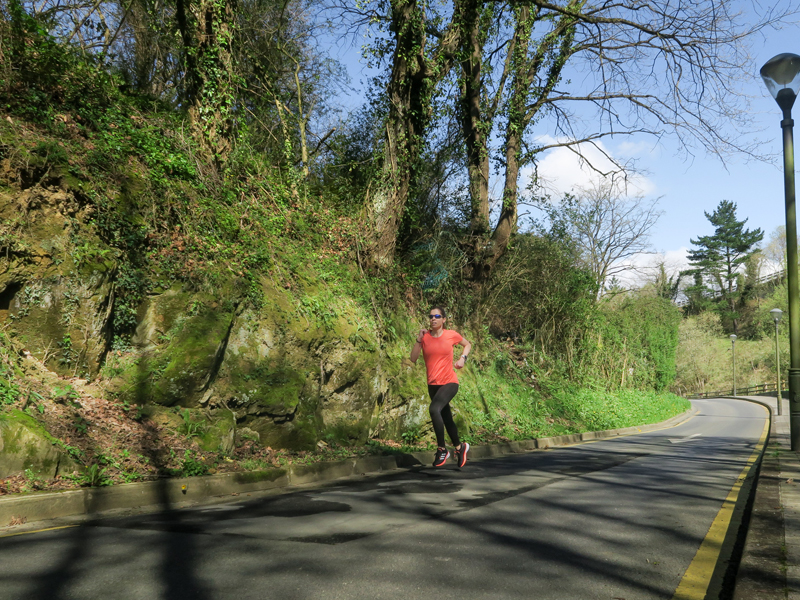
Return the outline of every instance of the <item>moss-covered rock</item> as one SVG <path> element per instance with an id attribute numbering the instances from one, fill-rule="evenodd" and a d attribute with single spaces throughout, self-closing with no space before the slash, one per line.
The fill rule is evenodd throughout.
<path id="1" fill-rule="evenodd" d="M 13 233 L 13 240 L 0 258 L 0 319 L 8 321 L 10 333 L 18 339 L 21 345 L 46 362 L 49 368 L 63 375 L 80 375 L 93 376 L 98 372 L 110 342 L 109 328 L 113 305 L 114 280 L 117 266 L 112 251 L 90 232 L 83 239 L 75 234 L 77 224 L 87 219 L 90 211 L 75 194 L 57 185 L 47 186 L 36 185 L 15 195 L 0 194 L 0 216 Z M 17 221 L 26 223 L 24 228 L 13 226 Z"/>
<path id="2" fill-rule="evenodd" d="M 52 438 L 34 418 L 18 410 L 14 410 L 6 413 L 0 413 L 0 478 L 22 474 L 29 469 L 36 475 L 41 477 L 52 478 L 61 473 L 72 472 L 80 467 L 52 443 Z"/>
<path id="3" fill-rule="evenodd" d="M 115 387 L 122 398 L 140 404 L 153 403 L 168 406 L 196 407 L 201 405 L 203 397 L 216 376 L 224 355 L 229 333 L 235 318 L 235 305 L 223 305 L 209 295 L 178 293 L 170 290 L 160 298 L 150 298 L 135 339 L 142 347 L 140 359 L 122 374 Z"/>
<path id="4" fill-rule="evenodd" d="M 159 279 L 153 271 L 141 287 L 148 292 L 133 314 L 137 322 L 131 341 L 133 352 L 103 374 L 110 379 L 107 389 L 121 400 L 144 406 L 166 426 L 180 428 L 180 413 L 151 407 L 189 409 L 207 424 L 196 438 L 203 448 L 230 452 L 234 446 L 237 427 L 249 431 L 265 445 L 283 448 L 312 448 L 322 438 L 349 444 L 363 443 L 375 435 L 397 436 L 406 429 L 419 426 L 427 417 L 424 384 L 419 374 L 409 374 L 398 366 L 407 348 L 380 340 L 370 319 L 364 319 L 363 308 L 346 296 L 334 296 L 309 264 L 297 264 L 296 273 L 300 289 L 286 289 L 267 276 L 261 279 L 258 302 L 252 302 L 254 289 L 235 274 L 215 275 L 215 284 L 200 289 Z M 121 301 L 117 281 L 130 271 L 124 257 L 101 242 L 73 185 L 50 185 L 0 197 L 0 215 L 8 219 L 20 214 L 25 215 L 25 239 L 16 240 L 20 251 L 0 258 L 0 319 L 6 318 L 17 341 L 60 375 L 96 375 L 111 347 L 114 316 Z M 122 196 L 138 193 L 135 186 L 118 191 Z M 390 328 L 395 332 L 404 326 L 395 323 Z"/>
<path id="5" fill-rule="evenodd" d="M 205 451 L 220 452 L 227 455 L 233 451 L 236 437 L 236 420 L 233 412 L 229 410 L 221 410 L 213 414 L 208 425 L 204 427 L 198 438 L 198 443 Z"/>

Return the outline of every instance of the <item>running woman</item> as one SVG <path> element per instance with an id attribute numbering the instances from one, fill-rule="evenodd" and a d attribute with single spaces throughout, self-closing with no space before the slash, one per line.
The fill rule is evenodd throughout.
<path id="1" fill-rule="evenodd" d="M 430 325 L 429 329 L 421 329 L 409 358 L 415 365 L 421 350 L 426 367 L 428 388 L 431 401 L 429 410 L 437 441 L 438 447 L 434 459 L 433 466 L 438 467 L 445 464 L 450 455 L 446 447 L 444 434 L 445 428 L 455 448 L 455 455 L 459 468 L 466 464 L 469 447 L 468 442 L 460 442 L 457 428 L 454 422 L 449 404 L 458 391 L 459 385 L 458 379 L 454 370 L 463 368 L 471 349 L 471 343 L 454 330 L 448 330 L 444 328 L 447 318 L 444 309 L 434 306 L 429 312 Z M 459 359 L 453 365 L 453 346 L 463 346 L 463 351 Z"/>

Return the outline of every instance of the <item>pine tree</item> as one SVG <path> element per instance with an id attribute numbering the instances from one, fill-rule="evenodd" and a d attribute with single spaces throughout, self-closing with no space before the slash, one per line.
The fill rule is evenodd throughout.
<path id="1" fill-rule="evenodd" d="M 740 269 L 757 250 L 757 245 L 763 238 L 763 231 L 759 228 L 754 230 L 744 229 L 747 219 L 740 221 L 736 218 L 736 203 L 723 199 L 712 214 L 704 213 L 715 229 L 714 235 L 703 236 L 689 240 L 696 248 L 691 249 L 687 255 L 693 268 L 684 273 L 698 276 L 698 280 L 711 296 L 721 296 L 722 318 L 732 323 L 733 333 L 737 333 L 739 315 L 736 307 L 743 291 L 736 284 Z"/>

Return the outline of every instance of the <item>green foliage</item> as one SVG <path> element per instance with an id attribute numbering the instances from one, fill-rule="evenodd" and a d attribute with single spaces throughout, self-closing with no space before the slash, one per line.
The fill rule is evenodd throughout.
<path id="1" fill-rule="evenodd" d="M 240 462 L 241 467 L 247 471 L 255 471 L 264 470 L 272 468 L 272 464 L 268 461 L 257 459 L 252 458 L 248 458 Z"/>
<path id="2" fill-rule="evenodd" d="M 609 391 L 609 383 L 598 378 L 595 382 L 569 381 L 563 372 L 556 371 L 543 360 L 538 360 L 531 346 L 513 346 L 513 353 L 496 346 L 496 342 L 481 339 L 478 346 L 483 357 L 465 368 L 459 375 L 461 385 L 453 405 L 457 421 L 467 441 L 490 442 L 499 439 L 526 439 L 631 426 L 646 423 L 655 423 L 678 414 L 688 407 L 688 403 L 665 391 L 659 392 L 649 389 L 620 388 Z"/>
<path id="3" fill-rule="evenodd" d="M 209 469 L 208 465 L 204 462 L 203 458 L 197 459 L 191 451 L 188 448 L 184 453 L 180 468 L 172 471 L 173 475 L 177 476 L 188 477 L 201 476 L 207 474 Z"/>
<path id="4" fill-rule="evenodd" d="M 671 393 L 625 389 L 610 393 L 602 389 L 584 388 L 566 388 L 559 390 L 554 394 L 553 403 L 559 406 L 563 415 L 580 424 L 584 431 L 598 431 L 661 422 L 688 409 L 691 405 L 688 401 Z"/>
<path id="5" fill-rule="evenodd" d="M 179 431 L 188 437 L 202 436 L 204 434 L 208 427 L 207 423 L 202 419 L 195 419 L 190 410 L 189 409 L 183 409 L 180 413 L 182 420 L 183 421 L 179 427 Z"/>
<path id="6" fill-rule="evenodd" d="M 52 441 L 56 446 L 67 452 L 69 456 L 78 462 L 83 462 L 85 457 L 85 453 L 78 448 L 70 445 L 63 441 L 57 438 L 53 438 Z"/>
<path id="7" fill-rule="evenodd" d="M 8 51 L 6 59 L 14 66 L 13 70 L 4 70 L 0 84 L 0 100 L 6 109 L 31 120 L 59 128 L 55 117 L 60 110 L 76 110 L 83 113 L 83 118 L 90 122 L 96 117 L 96 108 L 107 106 L 117 95 L 117 89 L 112 78 L 99 60 L 92 56 L 80 56 L 68 46 L 59 43 L 48 33 L 46 24 L 38 18 L 28 14 L 19 0 L 10 0 L 7 7 L 9 20 L 6 27 L 0 27 L 0 45 Z"/>
<path id="8" fill-rule="evenodd" d="M 0 406 L 10 405 L 16 402 L 20 395 L 20 391 L 18 387 L 4 378 L 0 377 Z"/>
<path id="9" fill-rule="evenodd" d="M 696 315 L 689 316 L 680 323 L 680 341 L 676 355 L 677 377 L 671 389 L 677 393 L 686 395 L 697 393 L 726 391 L 731 390 L 733 384 L 731 343 L 723 328 L 719 314 L 715 311 L 706 311 Z M 736 340 L 737 385 L 739 389 L 776 381 L 775 346 L 775 328 L 767 309 L 776 306 L 765 303 L 758 319 L 763 329 L 763 338 L 749 340 L 741 338 Z M 782 380 L 785 387 L 789 361 L 788 329 L 785 318 L 781 325 L 779 339 Z"/>
<path id="10" fill-rule="evenodd" d="M 546 354 L 566 352 L 573 346 L 576 332 L 584 328 L 594 309 L 596 285 L 590 273 L 578 267 L 572 250 L 562 239 L 526 234 L 517 236 L 498 265 L 488 285 L 481 303 L 483 307 L 481 318 L 493 334 L 531 340 Z"/>
<path id="11" fill-rule="evenodd" d="M 423 437 L 423 433 L 420 427 L 412 427 L 406 431 L 401 434 L 401 437 L 405 443 L 411 446 L 416 445 L 421 442 Z"/>
<path id="12" fill-rule="evenodd" d="M 730 330 L 735 333 L 738 329 L 739 312 L 737 308 L 737 301 L 741 298 L 744 286 L 736 284 L 741 266 L 745 265 L 755 251 L 755 247 L 763 238 L 763 231 L 759 228 L 752 231 L 744 228 L 747 219 L 741 221 L 736 219 L 736 203 L 723 199 L 712 214 L 704 213 L 715 229 L 714 235 L 700 236 L 689 241 L 696 247 L 690 250 L 688 256 L 693 268 L 684 272 L 695 276 L 695 286 L 686 291 L 689 297 L 721 295 L 724 301 L 717 305 L 725 322 L 731 322 Z"/>
<path id="13" fill-rule="evenodd" d="M 107 475 L 108 467 L 101 467 L 98 463 L 93 463 L 86 468 L 82 474 L 78 476 L 78 483 L 83 486 L 88 487 L 100 487 L 112 485 L 114 481 Z"/>
<path id="14" fill-rule="evenodd" d="M 312 184 L 312 190 L 325 194 L 326 203 L 351 213 L 359 210 L 369 184 L 377 174 L 380 164 L 375 155 L 380 135 L 377 125 L 382 122 L 380 112 L 368 105 L 352 114 L 350 118 L 332 137 L 326 146 L 326 153 L 319 165 Z"/>
<path id="15" fill-rule="evenodd" d="M 68 366 L 74 366 L 78 358 L 78 354 L 73 347 L 70 333 L 66 333 L 62 339 L 56 344 L 61 350 L 58 361 L 61 365 Z"/>
<path id="16" fill-rule="evenodd" d="M 0 329 L 0 408 L 13 404 L 20 398 L 21 391 L 17 382 L 18 375 L 21 375 L 18 364 L 19 359 L 14 347 L 5 330 Z"/>
<path id="17" fill-rule="evenodd" d="M 80 434 L 86 435 L 89 426 L 89 422 L 84 418 L 78 415 L 73 421 L 73 425 L 76 431 Z"/>
<path id="18" fill-rule="evenodd" d="M 599 316 L 595 321 L 597 335 L 596 342 L 590 342 L 592 351 L 590 361 L 597 369 L 609 389 L 632 387 L 642 390 L 649 389 L 663 391 L 671 385 L 676 375 L 675 354 L 678 343 L 678 328 L 681 317 L 679 310 L 668 300 L 660 297 L 652 297 L 642 294 L 634 294 L 624 298 L 619 302 L 603 303 Z M 592 336 L 587 336 L 588 343 Z"/>
<path id="19" fill-rule="evenodd" d="M 23 492 L 30 492 L 39 490 L 43 489 L 45 482 L 43 478 L 39 476 L 31 469 L 25 469 L 24 474 L 26 482 L 22 488 Z"/>
<path id="20" fill-rule="evenodd" d="M 67 403 L 74 406 L 81 406 L 78 402 L 80 395 L 74 387 L 68 384 L 62 387 L 56 386 L 53 390 L 52 395 L 52 399 L 58 402 Z"/>

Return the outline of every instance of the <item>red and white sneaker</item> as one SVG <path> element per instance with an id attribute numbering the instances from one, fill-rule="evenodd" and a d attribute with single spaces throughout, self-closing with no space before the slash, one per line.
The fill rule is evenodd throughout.
<path id="1" fill-rule="evenodd" d="M 462 442 L 460 448 L 456 448 L 455 453 L 456 460 L 458 464 L 459 468 L 465 466 L 467 459 L 467 454 L 469 450 L 470 446 L 468 442 Z"/>
<path id="2" fill-rule="evenodd" d="M 438 448 L 434 457 L 433 466 L 435 467 L 439 467 L 444 465 L 450 456 L 450 452 L 445 448 Z"/>

